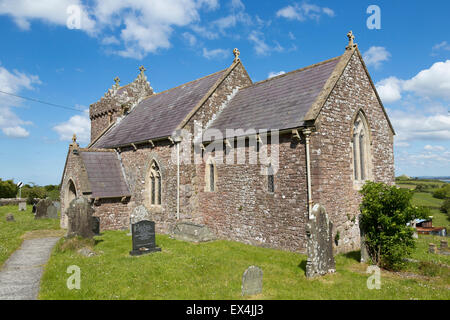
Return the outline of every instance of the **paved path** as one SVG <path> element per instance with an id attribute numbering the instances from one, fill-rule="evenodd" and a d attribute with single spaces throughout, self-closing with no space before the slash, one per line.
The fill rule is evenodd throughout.
<path id="1" fill-rule="evenodd" d="M 39 290 L 40 280 L 43 273 L 44 266 L 47 262 L 50 256 L 51 251 L 53 247 L 60 238 L 55 237 L 50 238 L 44 238 L 28 240 L 24 240 L 21 247 L 13 253 L 0 270 L 0 300 L 36 300 L 38 296 Z"/>

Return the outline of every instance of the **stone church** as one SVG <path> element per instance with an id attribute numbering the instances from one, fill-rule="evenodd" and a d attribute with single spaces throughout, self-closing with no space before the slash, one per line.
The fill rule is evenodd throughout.
<path id="1" fill-rule="evenodd" d="M 61 183 L 61 227 L 67 227 L 66 211 L 71 200 L 83 196 L 90 200 L 103 230 L 130 228 L 130 213 L 138 206 L 145 206 L 159 233 L 169 234 L 176 224 L 186 222 L 207 226 L 217 237 L 262 246 L 298 252 L 306 251 L 306 225 L 314 204 L 322 204 L 334 225 L 335 251 L 342 252 L 359 249 L 358 213 L 361 197 L 358 191 L 367 179 L 394 184 L 393 128 L 365 65 L 353 35 L 348 33 L 349 42 L 342 55 L 259 82 L 252 82 L 235 48 L 234 61 L 228 68 L 156 94 L 145 77 L 143 66 L 135 81 L 121 87 L 117 77 L 114 84 L 99 101 L 90 105 L 91 141 L 87 147 L 81 148 L 74 138 L 69 147 Z"/>

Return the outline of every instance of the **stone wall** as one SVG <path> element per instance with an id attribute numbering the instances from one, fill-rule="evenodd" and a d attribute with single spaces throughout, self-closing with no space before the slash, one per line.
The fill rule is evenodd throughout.
<path id="1" fill-rule="evenodd" d="M 306 252 L 306 242 L 305 225 L 307 217 L 307 194 L 304 140 L 299 142 L 292 139 L 291 133 L 279 136 L 279 168 L 274 177 L 275 190 L 272 194 L 268 190 L 268 179 L 266 175 L 261 174 L 262 164 L 249 164 L 249 152 L 256 147 L 245 146 L 236 149 L 236 153 L 246 154 L 246 164 L 217 164 L 217 172 L 216 191 L 212 192 L 205 191 L 205 164 L 198 168 L 198 183 L 200 210 L 203 215 L 205 223 L 220 237 L 250 244 L 299 252 Z M 219 152 L 214 155 L 221 156 Z M 211 156 L 207 153 L 205 157 Z"/>
<path id="2" fill-rule="evenodd" d="M 359 110 L 363 110 L 367 118 L 371 135 L 372 174 L 373 180 L 394 184 L 393 135 L 387 119 L 365 72 L 365 71 L 356 51 L 321 111 L 316 121 L 316 132 L 311 135 L 311 163 L 313 202 L 324 206 L 334 226 L 334 238 L 338 230 L 340 239 L 336 248 L 337 253 L 358 249 L 360 245 L 358 221 L 359 205 L 361 198 L 357 188 L 353 182 L 353 162 L 351 134 L 354 119 Z"/>

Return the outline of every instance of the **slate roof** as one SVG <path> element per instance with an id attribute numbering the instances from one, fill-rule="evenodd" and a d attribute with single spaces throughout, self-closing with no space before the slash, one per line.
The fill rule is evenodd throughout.
<path id="1" fill-rule="evenodd" d="M 152 95 L 140 102 L 137 106 L 132 109 L 130 113 L 101 137 L 93 145 L 94 148 L 103 148 L 116 147 L 157 138 L 170 136 L 176 128 L 193 109 L 197 104 L 207 93 L 210 89 L 222 76 L 226 70 L 223 70 L 218 72 L 157 94 Z"/>
<path id="2" fill-rule="evenodd" d="M 130 196 L 131 194 L 126 183 L 122 168 L 116 153 L 114 152 L 90 152 L 81 152 L 82 159 L 87 172 L 93 198 L 106 198 Z"/>
<path id="3" fill-rule="evenodd" d="M 226 129 L 242 129 L 244 130 L 253 129 L 257 130 L 262 129 L 272 130 L 270 129 L 288 129 L 298 127 L 303 125 L 304 117 L 314 102 L 337 65 L 340 57 L 339 57 L 308 67 L 291 72 L 253 84 L 240 90 L 211 124 L 208 128 L 217 129 L 224 133 Z"/>

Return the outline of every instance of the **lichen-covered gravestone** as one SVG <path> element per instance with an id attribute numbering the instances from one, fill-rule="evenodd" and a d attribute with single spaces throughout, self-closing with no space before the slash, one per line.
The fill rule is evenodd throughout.
<path id="1" fill-rule="evenodd" d="M 263 270 L 256 266 L 250 266 L 250 267 L 246 269 L 243 275 L 242 280 L 242 294 L 243 296 L 260 294 L 262 292 L 263 278 Z"/>
<path id="2" fill-rule="evenodd" d="M 335 272 L 335 262 L 333 254 L 332 224 L 329 220 L 324 207 L 316 203 L 312 210 L 310 218 L 306 226 L 307 238 L 307 250 L 308 256 L 306 268 L 306 277 L 309 278 Z"/>
<path id="3" fill-rule="evenodd" d="M 45 198 L 47 199 L 42 199 L 36 204 L 36 208 L 35 219 L 49 218 L 49 214 L 53 216 L 54 216 L 54 209 L 56 209 L 57 208 L 53 206 L 52 200 L 49 198 Z M 57 219 L 57 215 L 56 213 L 56 217 Z"/>
<path id="4" fill-rule="evenodd" d="M 179 240 L 193 242 L 204 242 L 211 241 L 216 239 L 216 237 L 213 233 L 207 226 L 203 225 L 196 224 L 188 222 L 182 222 L 176 224 L 171 231 L 171 236 L 176 239 Z"/>
<path id="5" fill-rule="evenodd" d="M 67 210 L 68 222 L 68 230 L 67 237 L 80 236 L 86 238 L 91 238 L 94 236 L 92 214 L 93 216 L 94 210 L 90 203 L 87 199 L 83 197 L 79 197 L 71 201 Z"/>
<path id="6" fill-rule="evenodd" d="M 358 220 L 359 225 L 360 229 L 360 262 L 362 263 L 366 263 L 370 262 L 370 259 L 365 241 L 365 236 L 364 232 L 361 227 L 361 215 L 359 215 Z"/>

